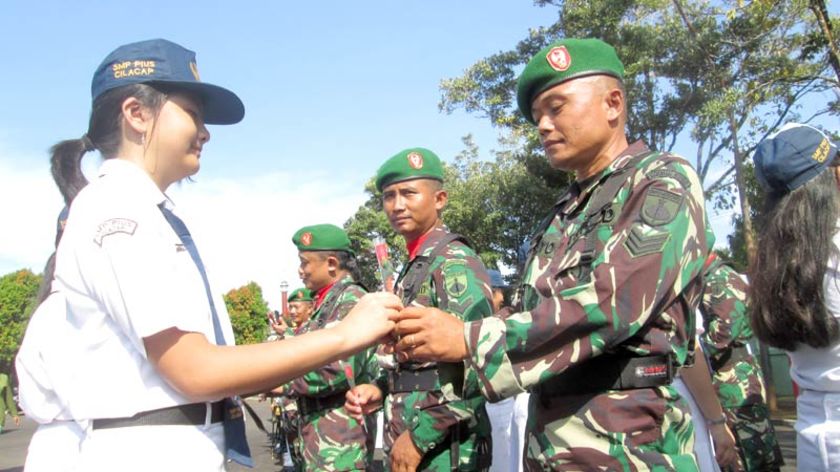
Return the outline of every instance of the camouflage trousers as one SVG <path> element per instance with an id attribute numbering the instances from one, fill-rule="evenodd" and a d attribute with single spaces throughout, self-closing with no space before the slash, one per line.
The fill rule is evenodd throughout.
<path id="1" fill-rule="evenodd" d="M 536 393 L 531 395 L 526 440 L 525 470 L 530 471 L 665 471 L 694 472 L 698 471 L 693 452 L 694 429 L 687 404 L 671 386 L 609 392 L 598 394 L 568 395 L 547 398 Z"/>
<path id="2" fill-rule="evenodd" d="M 776 436 L 774 428 L 770 420 L 768 407 L 763 403 L 756 403 L 737 408 L 726 410 L 727 424 L 735 436 L 739 454 L 745 471 L 750 472 L 779 470 L 784 463 L 783 457 Z"/>
<path id="3" fill-rule="evenodd" d="M 313 412 L 302 416 L 299 426 L 300 455 L 303 461 L 303 470 L 309 472 L 328 472 L 363 471 L 372 466 L 375 447 L 376 423 L 373 416 L 368 417 L 365 428 L 358 422 L 349 416 L 343 407 Z"/>
<path id="4" fill-rule="evenodd" d="M 457 427 L 451 427 L 446 440 L 426 452 L 417 468 L 417 472 L 449 472 L 453 470 L 452 463 L 457 461 L 457 470 L 462 471 L 480 472 L 488 470 L 492 459 L 492 444 L 489 421 L 482 405 L 481 412 L 474 413 L 479 419 L 479 424 L 471 428 L 467 426 L 467 422 L 463 422 Z M 409 394 L 391 394 L 386 398 L 384 421 L 383 447 L 385 454 L 384 467 L 386 471 L 390 471 L 390 452 L 394 443 L 401 434 L 410 428 L 405 420 L 405 409 L 411 409 L 429 411 L 430 402 L 434 403 L 431 395 L 422 396 Z M 439 414 L 449 414 L 441 410 L 437 408 Z M 453 454 L 458 455 L 453 462 Z M 452 440 L 456 441 L 454 447 Z"/>

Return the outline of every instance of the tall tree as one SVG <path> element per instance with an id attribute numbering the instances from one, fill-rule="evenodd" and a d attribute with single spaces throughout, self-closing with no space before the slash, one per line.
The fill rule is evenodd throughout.
<path id="1" fill-rule="evenodd" d="M 14 362 L 14 358 L 17 354 L 29 319 L 35 308 L 36 297 L 41 280 L 41 276 L 33 274 L 29 269 L 23 269 L 0 277 L 0 372 L 10 373 Z"/>
<path id="2" fill-rule="evenodd" d="M 268 329 L 266 315 L 268 311 L 268 305 L 264 299 L 261 287 L 255 282 L 251 282 L 246 285 L 229 291 L 224 297 L 225 304 L 230 317 L 233 330 L 235 336 L 236 344 L 250 344 L 262 342 L 266 339 Z"/>

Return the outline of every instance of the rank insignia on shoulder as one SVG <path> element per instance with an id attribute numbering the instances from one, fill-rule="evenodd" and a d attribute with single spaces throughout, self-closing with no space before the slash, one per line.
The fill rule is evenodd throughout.
<path id="1" fill-rule="evenodd" d="M 660 188 L 652 188 L 647 191 L 641 210 L 640 214 L 642 221 L 651 226 L 661 226 L 669 223 L 674 220 L 680 209 L 684 199 L 683 195 L 674 193 Z"/>
<path id="2" fill-rule="evenodd" d="M 113 218 L 105 221 L 98 226 L 96 234 L 94 237 L 94 242 L 101 247 L 104 238 L 110 235 L 121 233 L 132 235 L 135 233 L 137 227 L 137 223 L 133 220 L 122 218 Z"/>
<path id="3" fill-rule="evenodd" d="M 660 252 L 670 237 L 670 233 L 663 233 L 659 232 L 646 234 L 645 230 L 640 225 L 634 225 L 624 243 L 624 245 L 631 257 L 639 257 Z"/>

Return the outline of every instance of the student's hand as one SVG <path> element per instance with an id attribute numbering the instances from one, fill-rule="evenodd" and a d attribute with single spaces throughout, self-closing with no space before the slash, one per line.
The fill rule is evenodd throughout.
<path id="1" fill-rule="evenodd" d="M 422 452 L 415 446 L 408 431 L 405 431 L 397 438 L 392 447 L 391 452 L 391 470 L 394 472 L 415 472 L 421 461 L 423 456 Z"/>
<path id="2" fill-rule="evenodd" d="M 468 356 L 468 352 L 464 335 L 464 324 L 459 318 L 435 308 L 415 307 L 410 307 L 401 311 L 396 317 L 397 324 L 394 333 L 401 338 L 394 346 L 398 360 L 403 361 L 411 360 L 424 362 L 428 361 L 451 362 L 460 362 Z"/>
<path id="3" fill-rule="evenodd" d="M 390 334 L 396 324 L 392 320 L 403 307 L 399 298 L 394 294 L 382 292 L 365 294 L 342 321 L 334 328 L 339 330 L 350 349 L 364 348 L 375 344 Z"/>
<path id="4" fill-rule="evenodd" d="M 364 421 L 364 416 L 373 413 L 382 407 L 383 401 L 382 391 L 377 386 L 370 384 L 362 384 L 354 387 L 346 393 L 346 397 L 345 408 L 350 416 L 360 422 Z"/>
<path id="5" fill-rule="evenodd" d="M 719 424 L 711 424 L 708 426 L 715 448 L 715 458 L 722 469 L 737 470 L 742 470 L 737 452 L 735 439 L 732 433 L 724 422 Z"/>

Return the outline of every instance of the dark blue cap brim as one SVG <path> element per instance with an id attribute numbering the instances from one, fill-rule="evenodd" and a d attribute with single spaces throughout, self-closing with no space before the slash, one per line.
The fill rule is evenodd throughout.
<path id="1" fill-rule="evenodd" d="M 222 87 L 202 82 L 196 82 L 153 80 L 144 83 L 152 85 L 158 84 L 168 89 L 181 90 L 195 94 L 202 101 L 204 122 L 208 124 L 225 125 L 239 123 L 244 117 L 244 105 L 235 93 Z"/>

